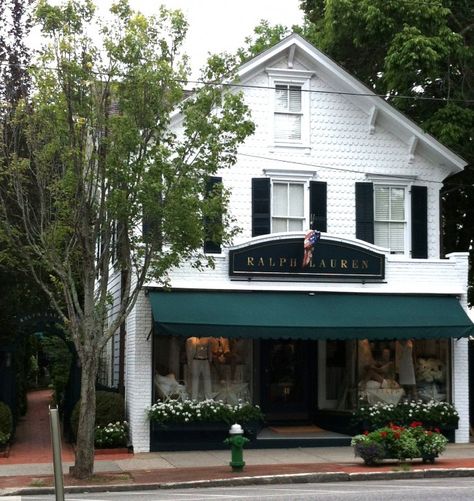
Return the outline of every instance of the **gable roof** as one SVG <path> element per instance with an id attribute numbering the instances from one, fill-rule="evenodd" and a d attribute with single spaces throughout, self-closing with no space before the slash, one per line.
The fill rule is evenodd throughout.
<path id="1" fill-rule="evenodd" d="M 447 169 L 451 175 L 458 172 L 466 166 L 467 162 L 422 129 L 410 119 L 376 94 L 368 87 L 350 74 L 338 64 L 299 35 L 293 33 L 272 47 L 242 65 L 237 73 L 241 81 L 245 81 L 254 74 L 266 67 L 268 63 L 288 53 L 289 58 L 297 58 L 307 63 L 309 68 L 314 70 L 316 74 L 323 75 L 325 79 L 330 84 L 347 99 L 382 126 L 404 142 L 411 151 L 416 151 L 438 165 Z"/>

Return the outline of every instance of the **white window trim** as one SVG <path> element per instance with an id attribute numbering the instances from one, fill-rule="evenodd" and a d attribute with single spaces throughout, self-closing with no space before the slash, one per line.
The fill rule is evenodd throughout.
<path id="1" fill-rule="evenodd" d="M 375 218 L 375 186 L 386 187 L 403 188 L 405 192 L 404 202 L 405 201 L 404 207 L 405 213 L 404 243 L 404 253 L 392 253 L 396 255 L 409 257 L 411 252 L 411 190 L 412 182 L 408 183 L 404 180 L 400 179 L 396 180 L 392 179 L 386 179 L 383 183 L 381 179 L 373 183 L 374 187 L 374 227 L 377 222 Z"/>
<path id="2" fill-rule="evenodd" d="M 271 132 L 271 146 L 277 147 L 298 148 L 310 148 L 310 92 L 310 80 L 313 72 L 289 69 L 271 68 L 266 69 L 269 80 L 269 87 L 274 91 L 269 93 L 269 109 L 272 111 L 269 114 L 269 129 Z M 289 140 L 283 141 L 279 140 L 275 140 L 274 117 L 275 113 L 275 89 L 277 84 L 301 86 L 302 90 L 301 101 L 301 140 L 293 141 Z"/>
<path id="3" fill-rule="evenodd" d="M 273 197 L 273 182 L 285 182 L 304 185 L 304 206 L 303 231 L 310 227 L 309 214 L 309 197 L 310 181 L 317 179 L 317 171 L 314 170 L 300 169 L 291 170 L 287 169 L 269 168 L 267 169 L 263 169 L 263 173 L 265 176 L 270 178 L 271 187 L 270 208 L 270 234 L 273 230 L 273 205 L 272 201 Z"/>

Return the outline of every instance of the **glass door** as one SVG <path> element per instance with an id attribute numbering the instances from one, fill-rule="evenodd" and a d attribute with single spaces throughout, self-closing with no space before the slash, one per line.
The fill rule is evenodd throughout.
<path id="1" fill-rule="evenodd" d="M 308 420 L 311 416 L 311 410 L 315 401 L 314 394 L 315 364 L 316 366 L 315 342 L 302 340 L 265 340 L 261 341 L 261 407 L 268 421 L 285 421 Z"/>

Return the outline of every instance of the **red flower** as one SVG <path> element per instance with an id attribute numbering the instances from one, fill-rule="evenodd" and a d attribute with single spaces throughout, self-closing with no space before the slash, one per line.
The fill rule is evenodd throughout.
<path id="1" fill-rule="evenodd" d="M 395 432 L 394 434 L 394 438 L 398 440 L 399 438 L 400 440 L 400 432 Z"/>
<path id="2" fill-rule="evenodd" d="M 365 435 L 369 435 L 369 433 L 366 429 L 363 433 Z"/>
<path id="3" fill-rule="evenodd" d="M 387 437 L 387 433 L 386 431 L 382 431 L 380 434 L 382 438 L 386 438 Z"/>
<path id="4" fill-rule="evenodd" d="M 422 422 L 418 421 L 413 421 L 410 425 L 410 427 L 414 428 L 419 427 L 420 427 L 424 424 Z"/>
<path id="5" fill-rule="evenodd" d="M 432 435 L 432 431 L 426 431 L 426 434 L 429 435 L 427 436 Z"/>
<path id="6" fill-rule="evenodd" d="M 437 433 L 441 433 L 440 429 L 436 427 L 435 429 L 434 427 L 434 431 Z"/>

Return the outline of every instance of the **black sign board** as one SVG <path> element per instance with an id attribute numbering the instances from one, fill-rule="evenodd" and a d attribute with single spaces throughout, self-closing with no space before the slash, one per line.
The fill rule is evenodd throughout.
<path id="1" fill-rule="evenodd" d="M 368 279 L 383 279 L 385 271 L 385 255 L 364 248 L 354 244 L 321 238 L 314 246 L 312 258 L 308 266 L 302 267 L 304 253 L 303 238 L 288 238 L 252 244 L 241 248 L 229 251 L 229 275 L 236 277 L 249 277 L 253 276 L 270 277 L 294 277 Z"/>

